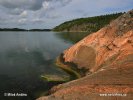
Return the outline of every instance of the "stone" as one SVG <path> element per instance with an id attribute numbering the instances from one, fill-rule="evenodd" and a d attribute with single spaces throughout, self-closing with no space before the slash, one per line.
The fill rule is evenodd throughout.
<path id="1" fill-rule="evenodd" d="M 133 73 L 133 41 L 132 43 L 133 37 L 133 10 L 131 10 L 110 23 L 110 24 L 99 30 L 99 31 L 88 36 L 71 47 L 64 51 L 63 56 L 65 62 L 72 62 L 76 64 L 77 64 L 78 69 L 84 68 L 88 71 L 85 73 L 90 73 L 81 78 L 56 86 L 51 89 L 50 95 L 38 98 L 37 100 L 133 100 L 133 77 L 132 79 Z"/>

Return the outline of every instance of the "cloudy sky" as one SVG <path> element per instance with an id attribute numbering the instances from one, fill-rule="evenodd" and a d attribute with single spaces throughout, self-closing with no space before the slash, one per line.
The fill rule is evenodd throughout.
<path id="1" fill-rule="evenodd" d="M 52 28 L 65 21 L 70 20 L 76 18 L 86 17 L 100 15 L 117 12 L 126 11 L 133 9 L 133 0 L 0 0 L 0 28 L 15 28 L 13 27 L 30 29 L 33 28 Z"/>

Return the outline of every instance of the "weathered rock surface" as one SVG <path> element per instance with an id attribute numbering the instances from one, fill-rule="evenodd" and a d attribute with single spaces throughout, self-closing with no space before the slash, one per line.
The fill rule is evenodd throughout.
<path id="1" fill-rule="evenodd" d="M 97 32 L 90 35 L 68 49 L 64 51 L 64 58 L 65 62 L 72 62 L 76 64 L 77 64 L 78 68 L 84 68 L 88 70 L 88 73 L 91 72 L 91 74 L 87 75 L 84 77 L 70 82 L 56 86 L 56 87 L 52 88 L 51 93 L 51 95 L 44 97 L 39 98 L 38 100 L 133 100 L 133 77 L 132 79 L 133 73 L 133 10 L 131 10 L 110 23 L 109 25 L 103 28 Z M 105 94 L 103 93 L 108 93 L 108 95 L 112 95 L 114 96 L 100 96 L 100 94 Z M 118 94 L 126 94 L 127 95 L 120 96 Z M 118 92 L 117 96 L 112 94 L 116 94 Z"/>

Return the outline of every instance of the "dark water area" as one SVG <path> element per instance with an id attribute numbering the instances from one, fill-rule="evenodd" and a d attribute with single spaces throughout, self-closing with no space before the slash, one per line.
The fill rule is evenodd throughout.
<path id="1" fill-rule="evenodd" d="M 39 77 L 43 74 L 48 74 L 63 75 L 67 74 L 60 69 L 59 69 L 55 66 L 54 62 L 57 56 L 64 50 L 72 45 L 73 43 L 67 41 L 63 38 L 56 34 L 67 34 L 65 33 L 44 32 L 0 32 L 0 100 L 34 100 L 39 96 L 49 89 L 54 85 L 59 83 L 51 83 L 44 80 Z M 23 93 L 28 95 L 26 97 L 22 97 L 4 96 L 4 93 Z"/>
<path id="2" fill-rule="evenodd" d="M 56 33 L 57 36 L 62 39 L 69 43 L 70 43 L 74 44 L 78 42 L 82 39 L 92 33 L 88 32 L 64 32 L 66 33 L 59 32 L 61 33 Z"/>

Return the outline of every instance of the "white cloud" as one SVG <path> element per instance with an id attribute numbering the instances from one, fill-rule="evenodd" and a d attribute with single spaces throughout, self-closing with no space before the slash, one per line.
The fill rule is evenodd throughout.
<path id="1" fill-rule="evenodd" d="M 28 20 L 24 18 L 17 21 L 20 23 L 24 23 Z"/>
<path id="2" fill-rule="evenodd" d="M 26 10 L 24 11 L 20 14 L 20 17 L 27 17 L 28 13 Z"/>
<path id="3" fill-rule="evenodd" d="M 34 28 L 50 28 L 56 26 L 61 23 L 67 20 L 70 20 L 75 18 L 92 16 L 99 15 L 103 14 L 116 12 L 125 11 L 132 9 L 133 0 L 0 0 L 0 27 L 11 27 Z"/>
<path id="4" fill-rule="evenodd" d="M 44 1 L 43 4 L 44 11 L 45 10 L 47 10 L 49 6 L 49 2 L 48 1 Z"/>

